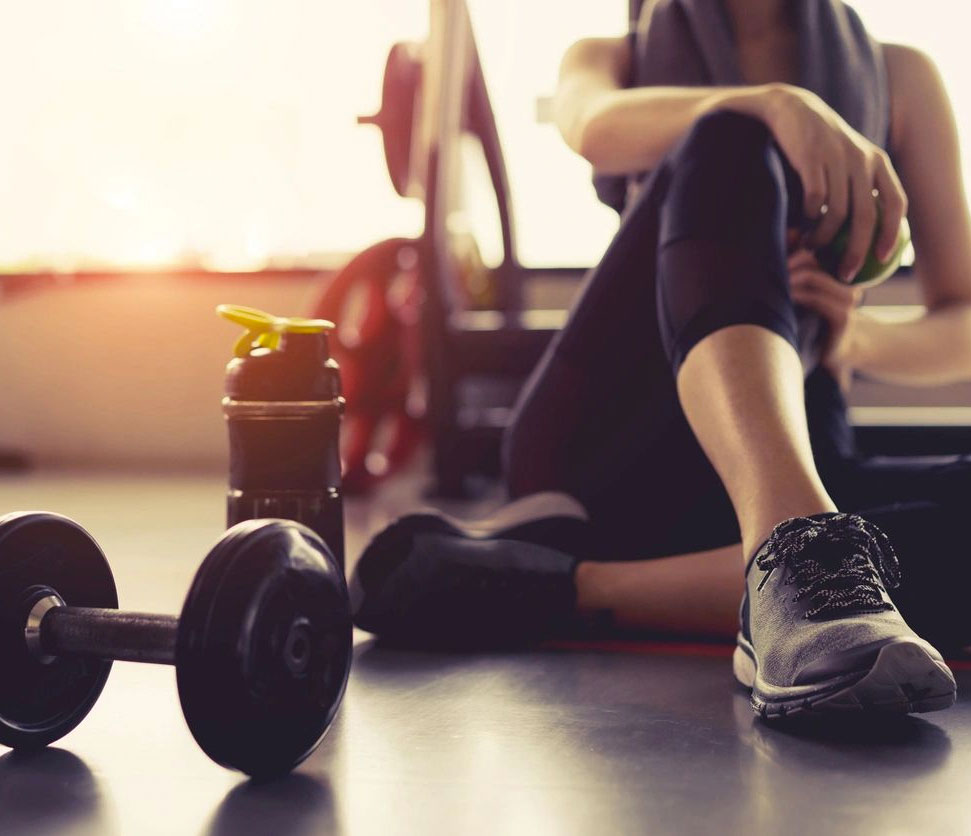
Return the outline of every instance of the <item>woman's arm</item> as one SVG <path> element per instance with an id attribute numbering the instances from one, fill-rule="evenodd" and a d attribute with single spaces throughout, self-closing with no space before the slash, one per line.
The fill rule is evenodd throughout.
<path id="1" fill-rule="evenodd" d="M 884 321 L 870 316 L 864 311 L 856 310 L 852 327 L 852 344 L 847 365 L 861 373 L 880 381 L 908 386 L 934 386 L 971 380 L 971 303 L 960 302 L 940 307 L 914 318 L 903 321 Z"/>
<path id="2" fill-rule="evenodd" d="M 765 119 L 767 93 L 773 85 L 730 87 L 675 87 L 659 86 L 625 89 L 629 79 L 631 60 L 629 41 L 625 38 L 588 38 L 577 42 L 567 51 L 561 64 L 559 81 L 553 103 L 554 119 L 568 145 L 591 163 L 596 171 L 605 174 L 622 174 L 643 171 L 654 167 L 698 117 L 717 109 L 732 109 Z"/>
<path id="3" fill-rule="evenodd" d="M 885 50 L 891 89 L 892 112 L 890 146 L 898 173 L 909 199 L 909 216 L 916 256 L 915 272 L 927 310 L 924 315 L 904 323 L 887 323 L 858 312 L 854 322 L 849 364 L 870 377 L 906 385 L 934 385 L 971 379 L 971 223 L 963 182 L 958 137 L 953 113 L 942 81 L 931 59 L 911 47 L 887 44 Z"/>
<path id="4" fill-rule="evenodd" d="M 554 118 L 569 146 L 586 158 L 600 174 L 620 174 L 652 169 L 700 116 L 718 109 L 734 110 L 763 120 L 802 181 L 805 217 L 819 220 L 809 237 L 816 248 L 829 242 L 846 219 L 851 220 L 849 239 L 839 270 L 840 279 L 849 280 L 861 268 L 877 222 L 877 210 L 871 195 L 874 186 L 880 190 L 883 212 L 878 235 L 878 254 L 885 255 L 894 245 L 907 202 L 898 177 L 883 149 L 858 133 L 815 93 L 786 83 L 724 87 L 677 87 L 659 86 L 625 89 L 630 73 L 630 45 L 626 39 L 584 39 L 570 48 L 563 60 L 554 106 Z"/>

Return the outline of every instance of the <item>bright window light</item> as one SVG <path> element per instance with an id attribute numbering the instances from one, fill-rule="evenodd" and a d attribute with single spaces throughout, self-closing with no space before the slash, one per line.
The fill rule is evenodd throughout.
<path id="1" fill-rule="evenodd" d="M 4 129 L 0 134 L 0 270 L 7 272 L 173 266 L 233 270 L 322 265 L 388 236 L 419 234 L 423 218 L 422 205 L 394 193 L 385 169 L 378 130 L 357 125 L 355 116 L 378 109 L 386 53 L 395 40 L 422 40 L 428 29 L 428 0 L 39 0 L 8 4 L 0 37 L 0 72 L 6 80 Z M 537 119 L 537 103 L 553 92 L 560 58 L 569 44 L 582 36 L 621 34 L 626 28 L 627 0 L 468 0 L 509 170 L 521 259 L 529 266 L 588 265 L 597 261 L 617 227 L 616 215 L 595 200 L 588 166 L 566 147 L 553 125 Z M 963 138 L 971 136 L 971 92 L 965 83 L 967 14 L 948 0 L 857 0 L 853 3 L 878 38 L 915 44 L 933 55 L 948 85 Z"/>
<path id="2" fill-rule="evenodd" d="M 597 261 L 617 227 L 617 213 L 597 201 L 593 190 L 589 165 L 566 146 L 554 125 L 538 118 L 541 102 L 554 92 L 561 58 L 570 44 L 582 37 L 625 34 L 627 26 L 627 0 L 488 0 L 469 0 L 470 11 L 509 173 L 520 261 L 529 266 L 561 266 L 588 265 Z"/>
<path id="3" fill-rule="evenodd" d="M 378 109 L 385 58 L 392 41 L 425 38 L 428 15 L 427 0 L 275 0 L 38 0 L 6 4 L 0 36 L 0 71 L 4 84 L 4 128 L 0 133 L 0 269 L 7 272 L 169 266 L 238 270 L 317 265 L 391 235 L 417 235 L 424 220 L 420 204 L 397 197 L 386 173 L 378 130 L 357 126 L 356 115 Z"/>
<path id="4" fill-rule="evenodd" d="M 584 36 L 621 34 L 626 30 L 627 0 L 529 0 L 470 0 L 470 8 L 510 173 L 521 261 L 530 266 L 589 265 L 598 261 L 617 227 L 617 214 L 597 202 L 590 181 L 590 168 L 566 147 L 553 126 L 536 120 L 536 101 L 553 93 L 560 58 L 570 43 Z M 967 83 L 967 25 L 971 17 L 962 4 L 947 0 L 855 0 L 849 5 L 855 7 L 872 33 L 882 41 L 912 44 L 928 52 L 940 68 L 954 107 L 965 151 L 964 176 L 968 184 L 971 167 L 971 90 Z"/>

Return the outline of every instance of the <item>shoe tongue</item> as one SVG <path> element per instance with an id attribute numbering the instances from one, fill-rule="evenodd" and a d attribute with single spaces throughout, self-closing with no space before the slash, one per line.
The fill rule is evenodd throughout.
<path id="1" fill-rule="evenodd" d="M 820 513 L 799 517 L 793 517 L 785 520 L 777 525 L 772 533 L 772 537 L 768 538 L 759 545 L 749 558 L 745 566 L 745 574 L 747 578 L 750 569 L 755 564 L 756 560 L 763 552 L 770 540 L 792 530 L 806 527 L 807 520 L 814 524 L 812 528 L 817 528 L 831 518 L 837 516 L 840 512 L 820 512 Z M 829 562 L 835 561 L 834 565 L 838 565 L 843 556 L 838 554 L 830 561 L 819 560 L 820 564 L 829 565 Z M 811 551 L 813 546 L 820 539 L 826 540 L 825 536 L 821 538 L 817 537 L 808 544 L 807 548 Z M 830 553 L 834 550 L 830 549 Z"/>
<path id="2" fill-rule="evenodd" d="M 846 544 L 835 538 L 829 532 L 823 531 L 802 549 L 802 557 L 816 561 L 824 569 L 837 570 L 848 555 Z"/>

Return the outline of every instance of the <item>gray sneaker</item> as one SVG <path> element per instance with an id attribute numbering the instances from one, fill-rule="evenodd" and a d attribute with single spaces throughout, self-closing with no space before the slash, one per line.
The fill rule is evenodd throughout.
<path id="1" fill-rule="evenodd" d="M 912 630 L 902 618 L 885 589 L 899 584 L 899 562 L 884 531 L 857 515 L 831 512 L 789 519 L 779 524 L 746 566 L 746 585 L 740 613 L 740 630 L 732 664 L 737 680 L 751 690 L 751 705 L 762 717 L 781 717 L 802 712 L 836 712 L 866 710 L 894 713 L 923 712 L 948 708 L 956 701 L 956 681 L 939 652 Z"/>

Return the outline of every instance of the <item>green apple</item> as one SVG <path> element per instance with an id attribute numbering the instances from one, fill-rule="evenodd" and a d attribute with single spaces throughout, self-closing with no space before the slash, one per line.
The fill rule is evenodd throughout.
<path id="1" fill-rule="evenodd" d="M 880 261 L 875 254 L 875 246 L 880 229 L 881 213 L 878 203 L 877 210 L 877 220 L 871 245 L 862 266 L 850 283 L 854 287 L 871 287 L 884 281 L 896 272 L 899 267 L 904 253 L 911 240 L 910 228 L 906 218 L 902 219 L 895 244 L 887 259 Z M 816 252 L 816 256 L 822 268 L 832 275 L 837 277 L 837 271 L 849 241 L 850 227 L 849 217 L 831 241 Z"/>

